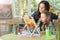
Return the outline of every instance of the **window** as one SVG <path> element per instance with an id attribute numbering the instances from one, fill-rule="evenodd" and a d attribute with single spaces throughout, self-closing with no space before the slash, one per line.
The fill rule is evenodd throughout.
<path id="1" fill-rule="evenodd" d="M 15 15 L 13 16 L 18 16 L 22 15 L 23 16 L 27 14 L 27 15 L 31 15 L 35 10 L 36 12 L 37 6 L 37 1 L 35 0 L 15 0 L 15 4 L 14 2 L 15 6 Z"/>

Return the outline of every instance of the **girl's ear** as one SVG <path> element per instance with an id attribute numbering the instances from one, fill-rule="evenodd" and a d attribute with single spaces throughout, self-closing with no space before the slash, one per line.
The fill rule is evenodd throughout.
<path id="1" fill-rule="evenodd" d="M 41 17 L 40 20 L 41 21 L 42 21 Z"/>

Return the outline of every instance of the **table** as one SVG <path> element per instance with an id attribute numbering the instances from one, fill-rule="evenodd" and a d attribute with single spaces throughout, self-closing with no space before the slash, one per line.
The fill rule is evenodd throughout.
<path id="1" fill-rule="evenodd" d="M 46 36 L 39 36 L 34 38 L 30 37 L 26 38 L 22 38 L 18 35 L 14 34 L 6 34 L 8 35 L 1 36 L 0 39 L 5 40 L 56 40 L 55 35 L 52 35 L 48 37 Z"/>

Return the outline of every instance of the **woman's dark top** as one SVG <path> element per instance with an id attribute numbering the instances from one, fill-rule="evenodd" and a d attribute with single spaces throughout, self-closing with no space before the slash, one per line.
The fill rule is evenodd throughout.
<path id="1" fill-rule="evenodd" d="M 51 20 L 52 21 L 54 19 L 58 19 L 58 15 L 54 14 L 50 12 L 51 16 L 50 14 Z M 34 19 L 36 23 L 38 23 L 36 22 L 40 19 L 38 17 L 38 19 L 34 16 L 36 16 L 36 12 L 35 11 L 32 15 L 32 16 Z"/>

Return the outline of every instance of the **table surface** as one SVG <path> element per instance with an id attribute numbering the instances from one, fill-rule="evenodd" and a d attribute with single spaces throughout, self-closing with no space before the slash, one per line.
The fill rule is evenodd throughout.
<path id="1" fill-rule="evenodd" d="M 40 36 L 32 38 L 34 37 L 28 37 L 22 38 L 18 35 L 12 34 L 6 34 L 8 35 L 1 36 L 0 39 L 3 40 L 21 40 L 19 39 L 24 40 L 56 40 L 55 35 L 47 36 L 49 37 L 45 36 Z"/>

